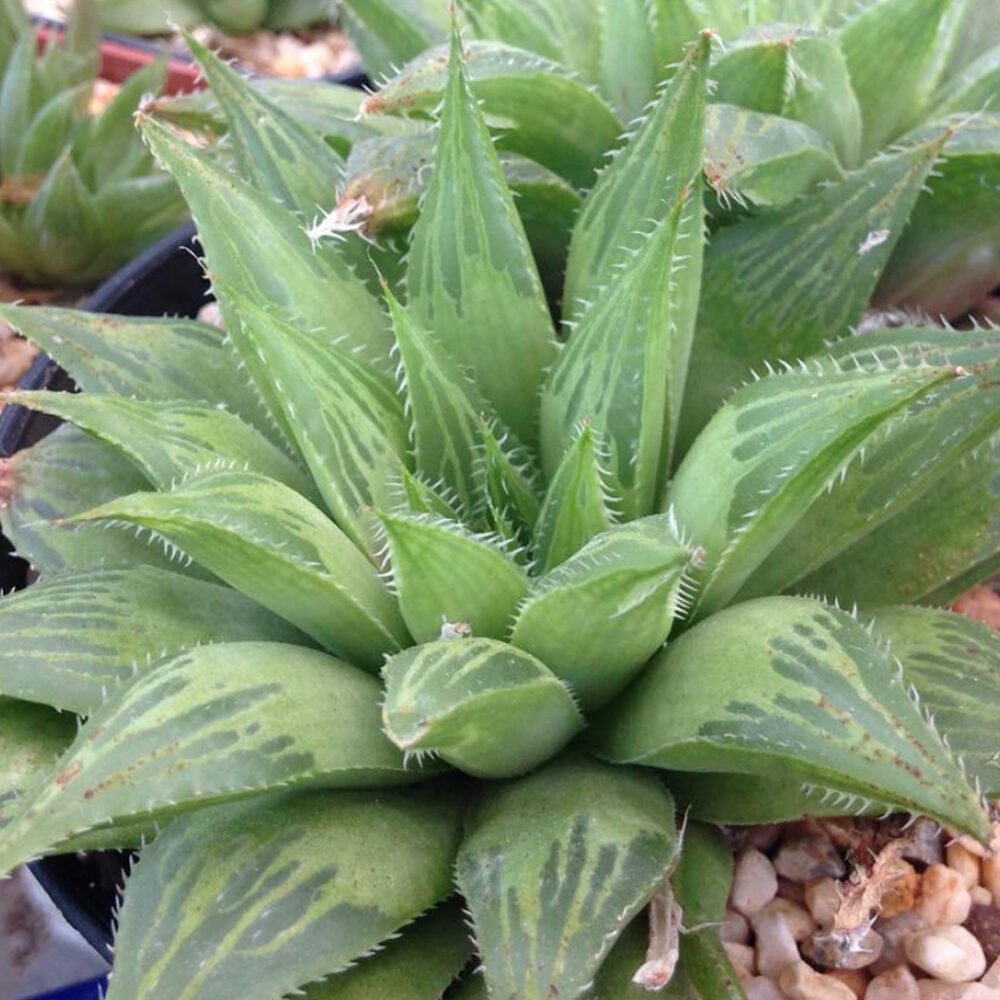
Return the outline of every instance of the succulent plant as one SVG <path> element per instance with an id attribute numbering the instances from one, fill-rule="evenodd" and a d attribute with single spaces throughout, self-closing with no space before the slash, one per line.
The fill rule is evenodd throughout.
<path id="1" fill-rule="evenodd" d="M 165 34 L 176 29 L 204 24 L 214 24 L 223 30 L 236 35 L 263 29 L 277 31 L 294 30 L 332 19 L 337 13 L 336 0 L 168 0 L 99 0 L 101 22 L 109 30 L 134 34 Z"/>
<path id="2" fill-rule="evenodd" d="M 976 838 L 989 836 L 984 796 L 1000 795 L 994 720 L 1000 707 L 1000 639 L 940 606 L 998 564 L 999 331 L 928 324 L 856 328 L 935 167 L 965 142 L 952 119 L 873 154 L 906 121 L 870 86 L 837 145 L 770 111 L 724 111 L 735 138 L 776 150 L 752 181 L 774 203 L 714 205 L 703 165 L 714 34 L 700 33 L 641 118 L 616 139 L 616 113 L 585 85 L 532 55 L 529 77 L 477 75 L 485 64 L 454 35 L 426 106 L 439 107 L 430 133 L 391 125 L 392 90 L 412 84 L 414 67 L 366 102 L 367 119 L 315 129 L 194 45 L 216 103 L 196 113 L 225 116 L 224 144 L 193 144 L 147 105 L 138 123 L 148 145 L 181 186 L 195 220 L 226 332 L 193 321 L 116 319 L 45 308 L 0 312 L 72 372 L 81 394 L 16 392 L 7 399 L 60 417 L 68 424 L 2 466 L 3 527 L 42 581 L 0 602 L 0 871 L 43 853 L 142 845 L 122 905 L 109 1000 L 272 1000 L 304 988 L 310 1000 L 436 998 L 455 980 L 450 997 L 619 997 L 670 981 L 668 996 L 743 997 L 716 932 L 731 879 L 729 850 L 711 825 L 892 810 L 930 816 Z M 362 242 L 374 202 L 359 190 L 318 218 L 350 180 L 337 145 L 415 139 L 424 152 L 394 165 L 406 255 Z M 568 264 L 537 264 L 527 222 L 559 195 L 570 207 L 564 228 L 545 234 Z M 505 87 L 536 95 L 519 121 L 495 112 Z M 902 6 L 885 0 L 863 11 L 867 35 Z M 835 107 L 853 75 L 813 89 Z M 818 146 L 835 168 L 803 169 Z M 931 62 L 943 59 L 940 33 L 925 40 Z M 85 717 L 75 737 L 57 711 Z M 552 124 L 565 139 L 531 146 Z M 782 161 L 799 191 L 781 191 Z"/>
<path id="3" fill-rule="evenodd" d="M 77 287 L 95 284 L 184 220 L 184 202 L 170 177 L 156 170 L 131 121 L 142 95 L 162 87 L 166 65 L 157 62 L 135 73 L 101 113 L 93 114 L 88 108 L 98 68 L 100 39 L 94 0 L 78 0 L 70 12 L 64 41 L 51 43 L 37 56 L 35 32 L 18 0 L 2 0 L 0 14 L 0 268 L 24 282 Z"/>

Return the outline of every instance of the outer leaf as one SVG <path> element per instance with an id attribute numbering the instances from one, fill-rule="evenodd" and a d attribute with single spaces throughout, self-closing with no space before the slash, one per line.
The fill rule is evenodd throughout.
<path id="1" fill-rule="evenodd" d="M 440 636 L 443 623 L 465 623 L 474 635 L 499 639 L 507 637 L 517 604 L 527 592 L 528 580 L 524 571 L 488 537 L 471 535 L 460 523 L 426 515 L 409 516 L 383 513 L 381 517 L 392 567 L 393 581 L 403 619 L 416 642 L 427 642 Z"/>
<path id="2" fill-rule="evenodd" d="M 535 557 L 544 573 L 563 562 L 580 549 L 593 537 L 611 526 L 616 518 L 611 506 L 618 501 L 608 484 L 607 456 L 600 453 L 596 432 L 585 423 L 579 431 L 576 441 L 567 452 L 550 483 L 535 525 L 533 544 Z"/>
<path id="3" fill-rule="evenodd" d="M 863 126 L 862 154 L 866 158 L 920 120 L 934 84 L 932 68 L 942 19 L 952 0 L 883 0 L 864 9 L 840 28 L 839 36 L 853 87 L 861 107 Z"/>
<path id="4" fill-rule="evenodd" d="M 568 690 L 539 660 L 509 645 L 489 639 L 445 639 L 414 647 L 390 658 L 383 670 L 386 686 L 382 725 L 390 739 L 409 754 L 433 753 L 469 774 L 493 778 L 511 777 L 533 769 L 559 751 L 585 724 Z"/>
<path id="5" fill-rule="evenodd" d="M 888 654 L 851 615 L 804 598 L 765 598 L 726 609 L 682 635 L 663 652 L 629 691 L 597 719 L 591 731 L 593 745 L 611 760 L 688 771 L 732 771 L 804 782 L 845 793 L 846 801 L 891 803 L 893 808 L 928 815 L 980 837 L 987 836 L 988 824 L 979 799 L 953 756 L 908 695 L 901 671 L 892 664 Z"/>
<path id="6" fill-rule="evenodd" d="M 889 372 L 820 373 L 796 372 L 773 376 L 744 387 L 731 398 L 696 441 L 674 478 L 671 500 L 681 525 L 704 545 L 709 574 L 696 601 L 696 617 L 703 617 L 727 605 L 766 557 L 775 551 L 812 503 L 844 473 L 850 461 L 872 442 L 885 423 L 913 402 L 958 375 L 956 368 L 926 366 Z"/>
<path id="7" fill-rule="evenodd" d="M 454 38 L 433 177 L 414 233 L 408 271 L 409 304 L 416 321 L 431 330 L 454 359 L 475 371 L 478 385 L 506 425 L 526 444 L 535 441 L 538 392 L 544 369 L 556 352 L 553 331 L 538 273 L 484 121 L 470 89 L 457 33 Z"/>
<path id="8" fill-rule="evenodd" d="M 402 405 L 388 376 L 341 346 L 326 344 L 291 321 L 290 314 L 263 307 L 234 289 L 225 292 L 238 314 L 244 342 L 250 345 L 267 367 L 274 386 L 280 388 L 279 405 L 296 444 L 331 514 L 358 547 L 371 551 L 370 524 L 363 511 L 386 500 L 386 483 L 402 464 L 408 443 Z"/>
<path id="9" fill-rule="evenodd" d="M 744 219 L 717 232 L 706 250 L 699 315 L 694 339 L 678 447 L 681 455 L 724 398 L 727 389 L 745 378 L 753 366 L 808 356 L 857 325 L 940 148 L 944 137 L 873 161 L 849 177 L 783 209 Z"/>
<path id="10" fill-rule="evenodd" d="M 231 589 L 144 565 L 131 568 L 66 575 L 39 583 L 0 602 L 0 689 L 6 694 L 87 715 L 100 705 L 110 689 L 144 671 L 155 660 L 203 643 L 267 640 L 302 644 L 305 640 L 301 633 Z"/>
<path id="11" fill-rule="evenodd" d="M 478 503 L 474 491 L 474 470 L 481 447 L 481 420 L 483 414 L 493 412 L 476 384 L 460 367 L 434 335 L 419 325 L 386 287 L 386 295 L 395 332 L 400 364 L 398 378 L 406 398 L 417 469 L 431 481 L 457 497 L 459 507 L 470 514 Z"/>
<path id="12" fill-rule="evenodd" d="M 726 104 L 711 104 L 706 110 L 705 177 L 724 209 L 732 202 L 742 206 L 747 202 L 764 207 L 781 207 L 816 189 L 822 181 L 839 180 L 843 177 L 831 147 L 821 135 L 805 125 L 779 116 L 763 114 Z"/>
<path id="13" fill-rule="evenodd" d="M 1000 700 L 1000 639 L 995 630 L 957 614 L 944 611 L 900 607 L 878 611 L 875 616 L 875 632 L 891 643 L 891 651 L 901 662 L 906 678 L 914 685 L 925 708 L 988 798 L 994 798 L 1000 788 L 1000 760 L 998 756 L 995 721 Z"/>
<path id="14" fill-rule="evenodd" d="M 445 5 L 428 0 L 345 0 L 343 5 L 347 26 L 353 40 L 360 50 L 367 72 L 375 77 L 389 75 L 395 67 L 403 64 L 446 37 L 448 12 Z"/>
<path id="15" fill-rule="evenodd" d="M 458 904 L 450 903 L 435 910 L 403 929 L 402 936 L 387 943 L 384 949 L 361 960 L 357 966 L 345 970 L 325 982 L 306 988 L 306 1000 L 384 1000 L 388 997 L 398 1000 L 438 1000 L 469 959 L 472 947 Z"/>
<path id="16" fill-rule="evenodd" d="M 726 1000 L 745 1000 L 745 994 L 720 939 L 717 926 L 723 921 L 732 883 L 733 866 L 731 849 L 720 831 L 695 823 L 687 826 L 679 862 L 671 880 L 676 899 L 682 910 L 684 921 L 689 930 L 680 937 L 680 960 L 684 972 L 700 995 Z"/>
<path id="17" fill-rule="evenodd" d="M 293 784 L 348 788 L 403 784 L 420 778 L 419 773 L 404 771 L 402 757 L 378 730 L 379 687 L 373 677 L 315 650 L 274 643 L 233 643 L 200 647 L 178 655 L 118 692 L 91 715 L 48 779 L 36 785 L 7 825 L 0 849 L 0 871 L 7 871 L 46 848 L 97 825 L 149 813 L 155 820 L 181 805 L 205 805 Z"/>
<path id="18" fill-rule="evenodd" d="M 343 177 L 343 161 L 319 134 L 305 126 L 247 82 L 241 74 L 231 68 L 189 35 L 186 40 L 227 120 L 227 133 L 240 175 L 247 178 L 258 192 L 270 195 L 283 203 L 289 210 L 311 215 L 321 208 L 331 205 Z"/>
<path id="19" fill-rule="evenodd" d="M 848 338 L 832 346 L 824 365 L 859 370 L 891 369 L 906 363 L 954 364 L 968 373 L 909 405 L 901 416 L 871 438 L 838 485 L 802 512 L 798 522 L 751 576 L 736 599 L 772 594 L 784 589 L 842 597 L 848 605 L 859 598 L 853 587 L 843 592 L 816 580 L 826 576 L 825 564 L 864 539 L 865 563 L 888 556 L 882 549 L 884 527 L 896 518 L 910 522 L 909 505 L 915 503 L 928 510 L 922 496 L 961 471 L 971 454 L 1000 429 L 1000 388 L 996 361 L 1000 335 L 990 331 L 959 335 L 938 326 L 894 328 Z M 905 570 L 888 558 L 884 570 L 873 571 L 867 580 L 860 565 L 851 571 L 856 580 L 873 583 L 885 572 L 928 589 L 969 555 L 956 533 L 980 532 L 981 520 L 958 517 L 953 505 L 942 506 L 936 516 L 912 518 L 912 530 L 931 544 L 952 543 L 952 551 L 945 560 L 929 560 L 918 571 L 910 561 Z M 964 505 L 991 502 L 988 477 L 972 489 Z M 804 577 L 820 590 L 802 591 Z M 989 533 L 981 531 L 980 543 L 988 543 Z"/>
<path id="20" fill-rule="evenodd" d="M 261 303 L 270 302 L 290 312 L 316 336 L 350 349 L 357 348 L 359 354 L 377 364 L 386 364 L 390 342 L 389 332 L 380 306 L 337 253 L 314 250 L 300 221 L 270 198 L 256 191 L 173 134 L 168 128 L 147 117 L 139 122 L 145 139 L 157 157 L 175 177 L 195 218 L 211 271 L 227 287 L 234 288 Z M 278 391 L 271 381 L 269 371 L 242 336 L 239 315 L 223 295 L 220 302 L 226 329 L 275 417 L 287 433 L 291 431 L 282 418 Z M 337 301 L 340 307 L 331 311 L 330 301 Z"/>
<path id="21" fill-rule="evenodd" d="M 188 320 L 122 317 L 39 306 L 27 308 L 0 304 L 0 317 L 45 351 L 70 373 L 78 387 L 87 392 L 112 393 L 150 400 L 195 400 L 222 404 L 260 430 L 273 434 L 273 424 L 256 392 L 238 367 L 239 358 L 223 331 L 209 325 Z"/>
<path id="22" fill-rule="evenodd" d="M 599 95 L 557 64 L 534 53 L 493 41 L 470 41 L 463 46 L 469 85 L 490 126 L 497 130 L 497 148 L 521 153 L 580 187 L 590 186 L 605 154 L 616 144 L 622 125 Z M 362 104 L 362 114 L 431 114 L 438 108 L 448 85 L 448 46 L 440 46 L 421 55 Z"/>
<path id="23" fill-rule="evenodd" d="M 18 808 L 14 804 L 24 791 L 50 769 L 55 760 L 71 742 L 76 730 L 76 723 L 72 716 L 59 714 L 44 706 L 18 701 L 12 698 L 0 697 L 0 830 L 9 822 L 8 813 L 13 813 Z"/>
<path id="24" fill-rule="evenodd" d="M 109 446 L 72 427 L 64 426 L 37 444 L 0 461 L 0 506 L 4 535 L 12 541 L 17 552 L 43 575 L 149 563 L 167 568 L 172 559 L 150 543 L 124 533 L 103 531 L 104 526 L 81 525 L 71 532 L 53 523 L 53 519 L 67 517 L 130 492 L 148 488 L 148 483 L 134 465 Z"/>
<path id="25" fill-rule="evenodd" d="M 637 118 L 651 99 L 655 96 L 656 86 L 664 77 L 664 67 L 657 62 L 657 47 L 645 0 L 616 0 L 599 3 L 600 71 L 601 88 L 624 121 L 629 122 Z"/>
<path id="26" fill-rule="evenodd" d="M 557 995 L 569 999 L 583 994 L 618 935 L 648 901 L 674 859 L 677 848 L 672 800 L 654 777 L 634 770 L 613 769 L 588 759 L 568 755 L 517 783 L 489 787 L 467 822 L 466 837 L 458 856 L 458 883 L 470 907 L 491 995 L 536 1000 Z"/>
<path id="27" fill-rule="evenodd" d="M 942 161 L 928 181 L 928 188 L 918 201 L 875 293 L 875 306 L 882 308 L 896 307 L 938 317 L 957 317 L 975 308 L 996 286 L 1000 271 L 1000 208 L 994 195 L 1000 184 L 1000 111 L 956 123 L 957 131 L 944 146 Z"/>
<path id="28" fill-rule="evenodd" d="M 726 48 L 725 53 L 713 64 L 712 75 L 718 85 L 712 99 L 799 121 L 815 130 L 830 142 L 846 167 L 859 166 L 862 135 L 862 115 L 851 82 L 845 58 L 834 40 L 783 25 L 768 25 L 753 30 Z"/>
<path id="29" fill-rule="evenodd" d="M 324 514 L 298 494 L 276 482 L 247 473 L 222 472 L 200 478 L 166 493 L 134 493 L 77 516 L 76 521 L 120 521 L 140 526 L 169 540 L 219 577 L 353 663 L 373 671 L 380 666 L 384 654 L 408 645 L 407 634 L 394 601 L 369 562 Z"/>
<path id="30" fill-rule="evenodd" d="M 311 499 L 319 499 L 312 482 L 288 455 L 237 416 L 217 407 L 184 402 L 139 401 L 124 397 L 91 393 L 46 392 L 10 392 L 5 397 L 7 403 L 21 405 L 65 419 L 117 449 L 134 463 L 157 489 L 168 489 L 175 482 L 205 469 L 238 468 L 274 479 Z"/>
<path id="31" fill-rule="evenodd" d="M 568 319 L 577 319 L 602 287 L 610 283 L 620 266 L 645 245 L 650 225 L 667 218 L 681 199 L 681 193 L 700 167 L 702 156 L 702 128 L 710 38 L 705 34 L 697 44 L 690 47 L 684 62 L 660 97 L 657 104 L 600 178 L 585 202 L 573 234 L 564 292 L 564 310 Z"/>
<path id="32" fill-rule="evenodd" d="M 116 945 L 117 960 L 108 1000 L 270 1000 L 344 966 L 368 952 L 399 927 L 450 892 L 450 868 L 459 833 L 459 812 L 453 799 L 433 789 L 416 792 L 308 793 L 218 807 L 176 822 L 145 851 L 129 884 Z M 364 878 L 355 877 L 360 864 L 367 870 Z"/>
<path id="33" fill-rule="evenodd" d="M 692 558 L 691 550 L 680 541 L 671 515 L 658 515 L 617 527 L 597 536 L 565 562 L 535 582 L 518 612 L 510 642 L 540 658 L 576 694 L 585 710 L 597 707 L 621 691 L 667 639 L 684 595 L 685 575 Z"/>
<path id="34" fill-rule="evenodd" d="M 609 450 L 610 468 L 621 488 L 624 514 L 628 519 L 653 512 L 671 466 L 671 451 L 679 417 L 701 280 L 703 218 L 701 181 L 696 176 L 664 219 L 655 225 L 646 242 L 585 311 L 552 370 L 542 397 L 542 456 L 550 477 L 573 444 L 574 428 L 589 420 Z"/>

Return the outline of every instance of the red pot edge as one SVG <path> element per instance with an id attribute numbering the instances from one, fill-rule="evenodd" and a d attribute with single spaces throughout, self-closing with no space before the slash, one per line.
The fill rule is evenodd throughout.
<path id="1" fill-rule="evenodd" d="M 154 61 L 159 55 L 153 50 L 131 46 L 125 42 L 104 38 L 101 45 L 100 77 L 113 83 L 121 83 L 133 73 Z M 171 95 L 201 89 L 205 87 L 196 64 L 179 59 L 169 59 L 164 93 Z M 61 36 L 60 31 L 43 24 L 37 27 L 38 46 L 46 45 L 50 39 Z"/>

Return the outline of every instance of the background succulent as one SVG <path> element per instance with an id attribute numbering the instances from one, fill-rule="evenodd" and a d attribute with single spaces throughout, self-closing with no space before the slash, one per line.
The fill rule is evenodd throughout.
<path id="1" fill-rule="evenodd" d="M 147 107 L 139 124 L 148 144 L 180 184 L 197 224 L 226 332 L 186 320 L 117 320 L 43 308 L 0 312 L 73 372 L 81 395 L 17 393 L 11 400 L 63 417 L 70 424 L 3 466 L 4 528 L 43 580 L 0 604 L 1 870 L 40 853 L 147 842 L 124 895 L 110 1000 L 271 1000 L 306 986 L 309 998 L 439 996 L 478 951 L 485 976 L 466 974 L 454 996 L 627 996 L 647 943 L 641 910 L 672 914 L 674 896 L 691 928 L 720 919 L 728 891 L 730 855 L 709 825 L 888 810 L 928 815 L 981 839 L 989 832 L 982 796 L 1000 794 L 995 742 L 1000 646 L 988 630 L 934 607 L 994 569 L 997 557 L 998 331 L 914 325 L 854 331 L 922 198 L 926 180 L 964 132 L 947 122 L 872 154 L 897 129 L 872 110 L 884 95 L 859 87 L 856 163 L 826 150 L 836 169 L 789 199 L 772 178 L 773 205 L 714 204 L 704 168 L 712 34 L 700 34 L 641 118 L 618 140 L 615 111 L 577 79 L 531 55 L 530 79 L 486 77 L 532 93 L 521 122 L 495 114 L 498 98 L 456 36 L 429 92 L 434 127 L 392 119 L 393 83 L 365 103 L 362 122 L 282 107 L 195 45 L 215 101 Z M 346 174 L 365 141 L 398 147 L 398 225 L 409 256 L 361 242 L 372 218 Z M 682 935 L 673 995 L 743 996 L 716 934 L 711 927 Z M 814 139 L 795 124 L 768 170 L 796 178 Z M 186 114 L 225 138 L 216 146 L 192 145 L 158 116 Z M 530 236 L 541 205 L 565 206 L 565 220 L 535 256 Z M 902 5 L 886 0 L 864 9 L 866 39 Z M 86 717 L 75 737 L 55 709 Z M 924 38 L 935 64 L 949 34 Z M 565 140 L 530 146 L 552 123 Z M 682 837 L 674 806 L 691 811 Z M 969 5 L 936 3 L 942 18 Z"/>
<path id="2" fill-rule="evenodd" d="M 165 34 L 176 29 L 210 23 L 228 32 L 239 34 L 262 29 L 277 31 L 298 29 L 329 20 L 337 15 L 336 0 L 168 0 L 98 0 L 102 24 L 109 30 L 134 34 Z"/>
<path id="3" fill-rule="evenodd" d="M 29 283 L 86 287 L 105 277 L 184 219 L 185 207 L 176 186 L 168 176 L 153 169 L 151 159 L 134 130 L 132 116 L 143 94 L 161 89 L 166 65 L 157 62 L 133 75 L 102 113 L 92 114 L 89 105 L 99 65 L 99 33 L 94 0 L 80 0 L 71 10 L 64 40 L 52 43 L 38 56 L 34 30 L 18 0 L 0 2 L 0 268 Z"/>

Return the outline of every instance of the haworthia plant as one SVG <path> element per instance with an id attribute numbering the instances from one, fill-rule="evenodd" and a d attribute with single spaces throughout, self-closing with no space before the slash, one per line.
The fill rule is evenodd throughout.
<path id="1" fill-rule="evenodd" d="M 75 422 L 0 465 L 0 521 L 42 582 L 0 605 L 0 870 L 42 854 L 112 846 L 140 848 L 121 913 L 111 1000 L 268 1000 L 302 991 L 309 1000 L 637 999 L 654 982 L 673 1000 L 746 1000 L 717 932 L 733 875 L 729 844 L 712 826 L 903 809 L 985 840 L 990 824 L 980 793 L 1000 794 L 995 718 L 1000 647 L 991 633 L 937 607 L 1000 567 L 1000 336 L 967 317 L 956 330 L 911 312 L 960 319 L 997 280 L 994 113 L 978 114 L 998 76 L 982 4 L 958 0 L 724 3 L 720 0 L 462 0 L 452 25 L 438 0 L 348 0 L 346 13 L 375 74 L 400 72 L 370 95 L 247 82 L 196 44 L 212 94 L 146 103 L 138 127 L 191 205 L 226 332 L 187 320 L 130 320 L 3 306 L 0 315 L 67 366 L 82 395 L 20 394 L 15 401 Z"/>

